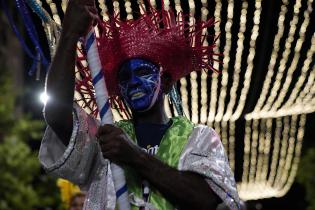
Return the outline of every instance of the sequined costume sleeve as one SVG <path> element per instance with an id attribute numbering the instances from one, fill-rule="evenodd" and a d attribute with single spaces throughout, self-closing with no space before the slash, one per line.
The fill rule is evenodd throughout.
<path id="1" fill-rule="evenodd" d="M 108 166 L 108 161 L 103 158 L 100 148 L 95 138 L 95 135 L 99 126 L 99 122 L 94 118 L 86 114 L 85 111 L 76 105 L 74 105 L 73 119 L 73 129 L 70 141 L 67 148 L 62 142 L 51 128 L 48 126 L 46 130 L 40 147 L 39 158 L 42 165 L 49 174 L 66 179 L 80 186 L 80 190 L 88 191 L 84 209 L 113 209 L 115 206 L 115 195 L 111 195 L 114 193 L 110 170 Z"/>
<path id="2" fill-rule="evenodd" d="M 213 129 L 203 125 L 199 125 L 194 128 L 192 133 L 189 138 L 188 142 L 180 158 L 178 169 L 186 171 L 192 171 L 197 173 L 203 175 L 211 188 L 224 202 L 230 209 L 235 210 L 240 209 L 240 203 L 237 190 L 235 181 L 234 176 L 230 168 L 227 157 L 224 150 L 223 146 L 219 137 Z"/>

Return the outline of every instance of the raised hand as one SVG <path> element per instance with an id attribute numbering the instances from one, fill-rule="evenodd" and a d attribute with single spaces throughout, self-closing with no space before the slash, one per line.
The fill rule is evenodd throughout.
<path id="1" fill-rule="evenodd" d="M 62 26 L 63 30 L 63 32 L 72 36 L 79 37 L 86 35 L 93 21 L 99 18 L 97 12 L 97 10 L 95 6 L 95 0 L 69 0 L 68 6 L 65 15 Z"/>

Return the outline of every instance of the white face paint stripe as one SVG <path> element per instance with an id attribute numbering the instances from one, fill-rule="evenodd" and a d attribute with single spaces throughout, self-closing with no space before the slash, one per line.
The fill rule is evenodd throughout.
<path id="1" fill-rule="evenodd" d="M 161 86 L 161 71 L 157 74 L 159 74 L 158 77 L 158 81 L 157 81 L 158 83 L 155 90 L 153 97 L 151 101 L 151 103 L 148 108 L 142 111 L 139 112 L 144 112 L 152 108 L 152 107 L 155 103 L 159 95 Z"/>

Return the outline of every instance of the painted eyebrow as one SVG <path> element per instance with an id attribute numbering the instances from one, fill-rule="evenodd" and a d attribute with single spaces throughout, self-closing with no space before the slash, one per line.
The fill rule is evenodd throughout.
<path id="1" fill-rule="evenodd" d="M 147 67 L 139 67 L 133 70 L 135 71 L 133 72 L 137 73 L 142 72 L 146 73 L 150 73 L 150 69 Z"/>
<path id="2" fill-rule="evenodd" d="M 155 67 L 149 66 L 140 66 L 136 68 L 135 67 L 134 71 L 145 70 L 153 70 L 153 72 L 156 72 L 157 69 Z"/>

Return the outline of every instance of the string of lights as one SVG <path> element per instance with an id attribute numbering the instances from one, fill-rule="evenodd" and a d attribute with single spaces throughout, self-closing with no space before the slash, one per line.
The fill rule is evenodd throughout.
<path id="1" fill-rule="evenodd" d="M 241 70 L 241 65 L 242 57 L 244 49 L 244 42 L 245 38 L 244 34 L 246 30 L 247 15 L 248 3 L 247 1 L 243 1 L 240 19 L 240 26 L 238 34 L 237 46 L 236 53 L 234 69 L 232 86 L 230 89 L 230 100 L 227 106 L 227 108 L 226 112 L 223 117 L 224 122 L 225 121 L 229 120 L 232 114 L 234 106 L 235 106 L 237 97 L 236 91 L 240 83 L 239 78 L 240 78 Z"/>
<path id="2" fill-rule="evenodd" d="M 298 122 L 298 117 L 297 115 L 293 115 L 291 118 L 291 125 L 293 125 L 290 130 L 289 146 L 288 149 L 285 166 L 284 167 L 284 171 L 279 180 L 279 188 L 283 188 L 286 183 L 289 176 L 293 158 L 295 149 L 296 149 L 296 140 L 297 140 L 296 136 Z"/>
<path id="3" fill-rule="evenodd" d="M 251 129 L 252 130 L 251 143 L 251 148 L 250 153 L 251 151 L 250 159 L 249 176 L 248 182 L 250 183 L 254 183 L 255 181 L 255 176 L 257 161 L 257 151 L 258 143 L 259 131 L 258 127 L 259 125 L 259 121 L 258 119 L 254 119 L 253 122 Z"/>
<path id="4" fill-rule="evenodd" d="M 277 71 L 276 70 L 277 73 L 275 79 L 276 82 L 273 84 L 270 95 L 269 96 L 266 103 L 262 109 L 263 113 L 268 111 L 271 109 L 273 102 L 278 94 L 278 90 L 280 89 L 281 84 L 281 80 L 284 75 L 286 67 L 291 50 L 292 44 L 294 40 L 294 37 L 298 30 L 297 29 L 297 25 L 299 20 L 299 16 L 301 5 L 301 0 L 297 0 L 295 5 L 294 6 L 294 14 L 292 19 L 290 22 L 290 28 L 288 36 L 285 43 L 285 48 L 282 54 L 282 57 L 280 61 L 280 65 Z"/>
<path id="5" fill-rule="evenodd" d="M 278 195 L 277 197 L 281 197 L 285 195 L 289 190 L 293 183 L 298 169 L 298 165 L 300 160 L 301 154 L 302 144 L 304 136 L 306 119 L 306 115 L 304 114 L 303 114 L 300 116 L 299 125 L 297 136 L 297 142 L 295 147 L 294 156 L 291 167 L 291 170 L 287 180 L 285 184 L 281 190 L 279 190 Z"/>
<path id="6" fill-rule="evenodd" d="M 269 157 L 271 146 L 272 137 L 271 132 L 272 134 L 272 121 L 274 121 L 270 118 L 268 119 L 266 119 L 266 124 L 265 139 L 263 153 L 263 165 L 261 171 L 261 175 L 260 175 L 258 180 L 259 182 L 266 181 L 267 177 L 268 170 L 269 164 Z"/>
<path id="7" fill-rule="evenodd" d="M 63 13 L 65 13 L 67 6 L 68 0 L 62 0 L 61 2 L 61 6 Z"/>
<path id="8" fill-rule="evenodd" d="M 297 170 L 297 165 L 299 161 L 303 138 L 306 119 L 306 115 L 302 114 L 299 120 L 297 115 L 293 115 L 292 117 L 276 118 L 276 124 L 272 156 L 272 160 L 269 168 L 268 163 L 272 136 L 272 119 L 255 119 L 246 121 L 245 135 L 244 158 L 242 182 L 238 184 L 241 198 L 247 200 L 256 199 L 273 196 L 278 197 L 283 196 L 288 190 L 292 184 Z M 269 169 L 269 177 L 267 177 L 268 169 Z M 260 127 L 258 130 L 258 125 L 260 122 Z M 256 142 L 258 138 L 260 142 Z M 258 155 L 254 154 L 258 151 Z M 297 130 L 297 124 L 299 125 Z"/>
<path id="9" fill-rule="evenodd" d="M 275 152 L 279 154 L 277 165 L 277 166 L 274 170 L 276 171 L 275 175 L 276 176 L 271 178 L 273 179 L 268 180 L 270 184 L 270 186 L 273 186 L 278 183 L 275 181 L 279 179 L 280 174 L 282 174 L 284 163 L 285 165 L 285 160 L 287 151 L 288 143 L 290 129 L 290 118 L 289 116 L 285 116 L 283 120 L 282 138 L 282 140 L 280 143 L 279 147 L 279 151 Z M 284 139 L 286 140 L 283 140 Z"/>
<path id="10" fill-rule="evenodd" d="M 228 76 L 229 78 L 228 72 L 228 68 L 230 59 L 230 55 L 232 40 L 232 34 L 231 29 L 233 24 L 234 6 L 234 2 L 233 0 L 229 0 L 228 2 L 227 13 L 227 21 L 225 25 L 226 41 L 224 48 L 224 57 L 223 62 L 222 77 L 221 86 L 218 103 L 217 111 L 214 118 L 215 122 L 215 127 L 216 131 L 220 134 L 223 146 L 224 146 L 225 150 L 228 150 L 229 145 L 227 130 L 228 132 L 228 127 L 227 129 L 228 124 L 225 120 L 225 122 L 221 122 L 222 118 L 224 114 L 225 101 L 227 94 Z M 233 156 L 233 154 L 230 155 Z"/>
<path id="11" fill-rule="evenodd" d="M 237 88 L 239 84 L 239 80 L 241 71 L 241 61 L 243 49 L 244 40 L 245 38 L 244 33 L 246 30 L 246 23 L 247 17 L 246 19 L 248 5 L 247 1 L 243 1 L 240 19 L 240 26 L 238 35 L 237 48 L 233 77 L 233 81 L 232 86 L 230 89 L 230 100 L 227 106 L 227 109 L 223 117 L 223 122 L 227 121 L 228 121 L 232 114 L 234 105 L 235 105 L 236 101 L 236 94 Z M 230 135 L 227 135 L 227 128 L 223 129 L 222 138 L 222 142 L 223 142 L 228 145 L 229 157 L 229 161 L 231 166 L 234 170 L 235 160 L 235 123 L 232 121 L 230 121 L 230 124 L 224 123 L 222 125 L 223 128 L 225 124 L 226 125 L 230 125 L 229 127 L 229 131 Z"/>
<path id="12" fill-rule="evenodd" d="M 241 115 L 245 106 L 245 104 L 250 85 L 252 73 L 254 66 L 253 62 L 256 52 L 255 50 L 256 46 L 256 41 L 259 34 L 259 27 L 262 8 L 261 7 L 261 0 L 256 0 L 255 5 L 255 9 L 254 16 L 253 21 L 254 19 L 254 25 L 252 29 L 250 44 L 249 54 L 247 58 L 247 66 L 244 77 L 243 88 L 242 87 L 240 98 L 236 109 L 231 118 L 231 120 L 238 120 Z"/>
<path id="13" fill-rule="evenodd" d="M 194 123 L 198 123 L 199 119 L 198 99 L 198 92 L 197 73 L 194 71 L 190 73 L 190 81 L 191 89 L 190 87 L 191 103 L 190 105 L 191 109 L 191 121 Z M 195 4 L 193 0 L 189 0 L 188 2 L 190 15 L 192 15 L 189 18 L 189 22 L 190 26 L 194 26 L 195 20 L 194 16 L 195 14 Z M 190 32 L 196 30 L 192 27 L 190 28 Z"/>
<path id="14" fill-rule="evenodd" d="M 256 173 L 254 182 L 260 182 L 264 180 L 261 180 L 263 171 L 264 154 L 264 150 L 266 146 L 266 131 L 265 133 L 266 127 L 266 119 L 261 119 L 259 123 L 260 123 L 260 127 L 259 129 L 260 131 L 258 135 L 258 155 L 256 156 L 257 160 L 257 162 Z"/>
<path id="15" fill-rule="evenodd" d="M 302 100 L 302 104 L 301 107 L 305 107 L 308 112 L 311 111 L 315 110 L 313 104 L 314 104 L 314 100 L 315 88 L 314 79 L 313 82 L 312 86 L 310 90 Z"/>
<path id="16" fill-rule="evenodd" d="M 298 79 L 298 80 L 291 93 L 289 98 L 283 106 L 282 110 L 288 110 L 293 104 L 296 100 L 299 95 L 297 94 L 299 94 L 304 83 L 308 75 L 308 72 L 314 67 L 310 67 L 311 63 L 312 63 L 312 59 L 314 55 L 315 51 L 315 37 L 313 36 L 312 38 L 311 45 L 308 51 L 306 56 L 306 60 L 304 62 L 301 70 L 301 74 Z"/>
<path id="17" fill-rule="evenodd" d="M 284 138 L 288 140 L 289 141 L 282 141 L 280 153 L 280 158 L 276 177 L 275 178 L 274 185 L 277 189 L 281 188 L 282 176 L 287 174 L 287 171 L 286 166 L 290 164 L 290 157 L 289 152 L 291 151 L 294 146 L 294 142 L 292 142 L 292 138 L 294 140 L 297 123 L 296 125 L 297 118 L 296 120 L 296 115 L 294 115 L 290 118 L 288 117 L 284 117 L 285 128 L 283 129 L 287 132 L 284 133 Z"/>
<path id="18" fill-rule="evenodd" d="M 296 101 L 296 102 L 291 109 L 292 110 L 296 112 L 301 111 L 299 110 L 303 109 L 303 113 L 307 113 L 314 112 L 314 105 L 315 81 L 315 68 L 313 65 L 313 69 L 310 74 L 307 78 L 307 81 L 304 89 L 300 92 L 299 96 Z"/>
<path id="19" fill-rule="evenodd" d="M 294 72 L 298 70 L 297 65 L 300 59 L 302 45 L 305 40 L 305 36 L 306 30 L 309 25 L 310 21 L 310 10 L 305 10 L 304 13 L 304 20 L 300 28 L 299 33 L 299 37 L 296 43 L 294 50 L 294 56 L 292 60 L 291 66 L 289 67 L 288 72 L 285 78 L 285 81 L 279 94 L 277 94 L 278 96 L 277 100 L 276 100 L 271 108 L 272 111 L 276 111 L 280 107 L 283 102 L 285 97 L 288 93 L 289 87 L 293 80 L 293 76 Z M 309 0 L 308 2 L 308 6 L 312 6 L 313 0 Z"/>
<path id="20" fill-rule="evenodd" d="M 270 173 L 267 182 L 270 187 L 273 183 L 274 183 L 278 161 L 280 148 L 281 136 L 281 132 L 283 128 L 283 119 L 281 118 L 277 118 L 276 121 L 276 125 L 274 141 L 273 147 L 274 147 L 272 155 L 271 165 L 270 168 Z"/>
<path id="21" fill-rule="evenodd" d="M 248 178 L 249 174 L 249 167 L 250 163 L 249 158 L 250 160 L 251 136 L 252 131 L 251 128 L 252 120 L 248 120 L 245 122 L 245 126 L 244 145 L 243 165 L 242 176 L 242 180 L 238 187 L 240 196 L 243 199 L 249 186 Z"/>
<path id="22" fill-rule="evenodd" d="M 228 136 L 227 129 L 228 131 L 228 122 L 226 121 L 221 121 L 223 122 L 217 122 L 218 124 L 220 123 L 221 129 L 220 128 L 221 134 L 222 135 L 220 135 L 222 143 L 224 147 L 225 151 L 228 151 L 229 147 Z"/>
<path id="23" fill-rule="evenodd" d="M 194 123 L 198 123 L 199 119 L 198 108 L 198 87 L 197 78 L 197 74 L 196 72 L 192 72 L 190 75 L 191 91 L 191 108 L 192 112 L 191 121 Z"/>
<path id="24" fill-rule="evenodd" d="M 206 124 L 208 116 L 207 109 L 208 109 L 207 104 L 208 96 L 207 91 L 208 93 L 207 86 L 207 80 L 208 76 L 206 72 L 202 70 L 201 75 L 201 98 L 200 119 L 200 123 L 205 124 Z M 202 0 L 201 3 L 202 3 L 201 12 L 201 20 L 206 22 L 209 12 L 207 8 L 208 5 L 207 0 Z M 203 30 L 203 35 L 206 35 L 208 31 L 204 30 Z M 208 46 L 208 42 L 206 39 L 204 45 L 207 46 Z"/>
<path id="25" fill-rule="evenodd" d="M 225 101 L 225 99 L 227 94 L 228 76 L 229 78 L 228 72 L 228 68 L 230 59 L 230 55 L 232 40 L 232 34 L 231 29 L 233 24 L 234 6 L 234 0 L 230 0 L 228 1 L 227 12 L 227 21 L 225 25 L 226 42 L 224 48 L 224 53 L 223 51 L 224 56 L 223 63 L 222 75 L 221 88 L 219 96 L 218 108 L 217 112 L 215 116 L 215 121 L 219 123 L 222 119 L 224 113 Z"/>
<path id="26" fill-rule="evenodd" d="M 213 74 L 212 76 L 211 85 L 211 95 L 210 100 L 208 117 L 207 121 L 207 125 L 211 127 L 215 126 L 213 124 L 217 107 L 218 84 L 218 76 L 217 74 Z M 216 5 L 215 8 L 214 16 L 216 19 L 220 19 L 221 16 L 220 16 L 222 8 L 222 4 L 220 0 L 215 0 Z M 214 26 L 215 34 L 219 34 L 220 32 L 220 21 L 217 21 Z M 217 39 L 216 46 L 217 44 L 217 46 L 215 50 L 216 53 L 219 53 L 220 43 L 220 39 Z M 217 61 L 214 62 L 214 67 L 215 69 L 219 69 L 220 65 L 221 64 Z"/>
<path id="27" fill-rule="evenodd" d="M 112 3 L 113 1 L 112 5 L 113 3 L 113 7 L 115 14 L 120 14 L 120 12 L 119 1 L 117 0 L 113 0 Z"/>
<path id="28" fill-rule="evenodd" d="M 295 102 L 294 107 L 299 107 L 297 106 L 307 104 L 303 103 L 306 101 L 307 95 L 311 95 L 313 94 L 312 89 L 314 87 L 315 75 L 315 69 L 313 66 L 313 69 L 309 76 L 307 80 L 307 82 L 304 89 L 303 89 L 299 95 L 299 96 L 296 100 L 296 104 Z"/>
<path id="29" fill-rule="evenodd" d="M 132 11 L 131 4 L 130 0 L 126 0 L 125 3 L 125 8 L 127 15 L 127 20 L 133 19 Z"/>
<path id="30" fill-rule="evenodd" d="M 60 17 L 57 10 L 56 4 L 51 0 L 46 0 L 46 2 L 49 6 L 50 9 L 52 13 L 52 16 L 55 22 L 59 25 L 61 25 L 61 22 Z"/>
<path id="31" fill-rule="evenodd" d="M 234 171 L 235 167 L 235 127 L 236 129 L 235 121 L 229 121 L 229 128 L 228 145 L 228 156 L 231 169 Z"/>
<path id="32" fill-rule="evenodd" d="M 221 136 L 223 144 L 225 147 L 229 152 L 229 159 L 231 167 L 234 168 L 235 160 L 235 144 L 235 135 L 234 137 L 235 131 L 235 126 L 234 122 L 230 121 L 230 123 L 234 125 L 228 126 L 231 124 L 226 123 L 229 119 L 232 113 L 234 105 L 235 105 L 236 101 L 236 91 L 239 83 L 239 79 L 241 70 L 241 61 L 243 49 L 244 35 L 244 33 L 246 29 L 246 17 L 248 4 L 247 1 L 243 1 L 240 19 L 240 27 L 238 35 L 237 48 L 235 67 L 233 75 L 233 81 L 232 86 L 230 89 L 230 100 L 227 106 L 227 109 L 223 116 L 223 122 L 221 123 L 222 129 L 222 134 Z M 228 134 L 228 129 L 230 134 L 229 136 Z"/>
<path id="33" fill-rule="evenodd" d="M 102 18 L 104 21 L 108 21 L 109 19 L 108 12 L 108 8 L 106 4 L 105 5 L 105 1 L 101 0 L 98 0 L 98 3 L 101 10 L 101 14 Z"/>
<path id="34" fill-rule="evenodd" d="M 187 86 L 187 82 L 186 78 L 182 78 L 181 80 L 180 78 L 180 91 L 183 105 L 183 109 L 186 117 L 189 119 L 190 119 L 190 115 L 188 103 L 188 99 Z"/>
<path id="35" fill-rule="evenodd" d="M 253 111 L 253 112 L 246 114 L 245 117 L 247 119 L 258 118 L 258 114 L 256 114 L 262 107 L 265 101 L 268 94 L 268 90 L 269 90 L 274 72 L 275 72 L 273 68 L 274 68 L 278 55 L 280 48 L 280 41 L 283 36 L 284 32 L 284 27 L 283 27 L 287 11 L 288 11 L 287 4 L 288 6 L 288 2 L 287 0 L 283 0 L 282 3 L 281 9 L 279 15 L 277 24 L 278 28 L 277 34 L 275 36 L 273 44 L 273 48 L 271 56 L 269 66 L 268 64 L 268 69 L 266 77 L 263 84 L 262 91 Z"/>

